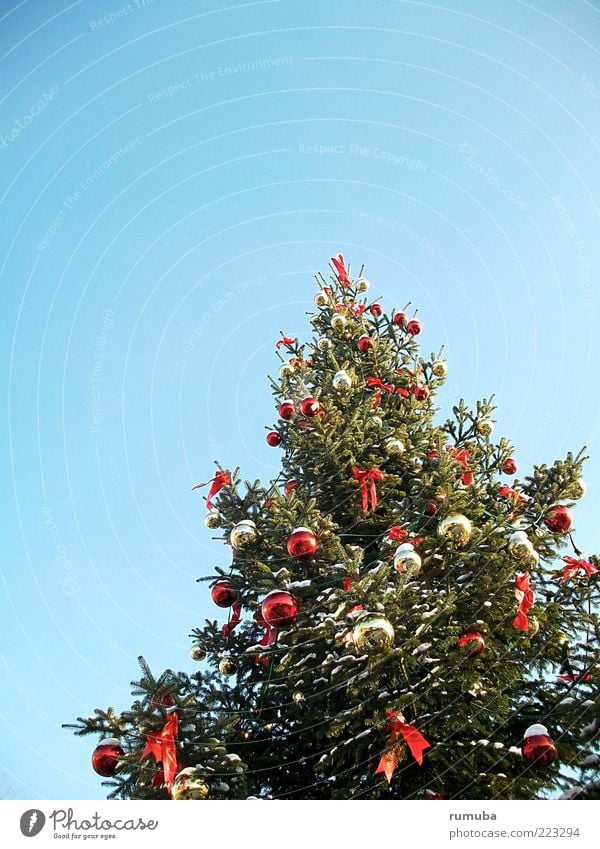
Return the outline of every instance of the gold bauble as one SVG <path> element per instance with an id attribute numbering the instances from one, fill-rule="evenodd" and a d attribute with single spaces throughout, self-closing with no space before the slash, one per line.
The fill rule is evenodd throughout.
<path id="1" fill-rule="evenodd" d="M 352 387 L 352 380 L 346 371 L 340 370 L 334 375 L 332 383 L 334 389 L 339 392 L 348 392 Z"/>
<path id="2" fill-rule="evenodd" d="M 289 362 L 284 362 L 279 370 L 279 374 L 281 378 L 291 377 L 294 373 L 295 370 L 293 365 Z"/>
<path id="3" fill-rule="evenodd" d="M 581 498 L 585 495 L 587 488 L 585 481 L 581 478 L 579 478 L 569 485 L 565 492 L 566 497 L 571 498 L 577 500 Z"/>
<path id="4" fill-rule="evenodd" d="M 522 560 L 528 557 L 529 553 L 532 549 L 532 545 L 524 531 L 516 531 L 509 536 L 508 547 L 509 554 L 516 560 Z"/>
<path id="5" fill-rule="evenodd" d="M 406 572 L 413 573 L 420 572 L 422 565 L 422 560 L 419 554 L 414 550 L 414 546 L 409 543 L 402 543 L 396 550 L 394 557 L 394 567 L 397 572 L 402 573 Z"/>
<path id="6" fill-rule="evenodd" d="M 381 427 L 383 424 L 383 420 L 378 415 L 372 415 L 367 420 L 367 425 L 371 427 Z"/>
<path id="7" fill-rule="evenodd" d="M 254 521 L 250 520 L 242 520 L 233 527 L 230 534 L 230 542 L 234 549 L 242 549 L 252 544 L 256 541 L 258 534 Z"/>
<path id="8" fill-rule="evenodd" d="M 326 351 L 331 350 L 333 346 L 333 342 L 327 337 L 321 337 L 317 343 L 318 348 L 322 351 Z"/>
<path id="9" fill-rule="evenodd" d="M 402 455 L 405 451 L 405 447 L 401 440 L 396 438 L 390 438 L 385 442 L 385 447 L 386 453 L 390 456 L 394 457 L 398 457 Z"/>
<path id="10" fill-rule="evenodd" d="M 465 546 L 468 542 L 472 533 L 472 525 L 470 521 L 466 516 L 456 513 L 448 516 L 439 522 L 437 532 L 440 538 L 454 547 L 459 548 Z"/>
<path id="11" fill-rule="evenodd" d="M 359 293 L 365 293 L 369 289 L 370 285 L 369 281 L 366 279 L 361 277 L 356 280 L 355 285 L 356 291 Z"/>
<path id="12" fill-rule="evenodd" d="M 221 518 L 220 514 L 218 510 L 210 510 L 206 515 L 204 521 L 207 528 L 211 529 L 215 529 L 220 527 L 221 523 Z"/>
<path id="13" fill-rule="evenodd" d="M 238 667 L 237 663 L 235 659 L 231 657 L 223 657 L 219 663 L 219 671 L 222 675 L 226 676 L 230 676 L 234 675 L 237 671 Z"/>
<path id="14" fill-rule="evenodd" d="M 353 642 L 358 651 L 375 652 L 388 650 L 393 646 L 395 634 L 392 625 L 386 617 L 379 613 L 364 613 L 357 620 L 354 625 L 352 633 Z"/>
<path id="15" fill-rule="evenodd" d="M 476 429 L 478 433 L 485 437 L 490 437 L 494 429 L 494 422 L 490 419 L 484 418 L 476 422 Z"/>
<path id="16" fill-rule="evenodd" d="M 331 320 L 331 326 L 335 331 L 339 332 L 343 332 L 347 325 L 347 321 L 346 317 L 340 314 L 335 314 Z"/>
<path id="17" fill-rule="evenodd" d="M 322 308 L 328 306 L 330 302 L 330 298 L 328 294 L 323 290 L 319 290 L 314 297 L 314 301 L 315 305 Z"/>
<path id="18" fill-rule="evenodd" d="M 436 360 L 432 362 L 431 370 L 433 375 L 438 378 L 445 378 L 447 375 L 447 371 L 448 371 L 446 362 L 442 360 Z"/>
<path id="19" fill-rule="evenodd" d="M 210 793 L 210 788 L 204 776 L 195 768 L 190 767 L 182 770 L 175 777 L 172 790 L 172 796 L 173 800 L 203 800 L 208 798 Z"/>
<path id="20" fill-rule="evenodd" d="M 193 661 L 200 662 L 205 658 L 207 653 L 204 647 L 200 645 L 194 645 L 190 650 L 190 657 Z"/>
<path id="21" fill-rule="evenodd" d="M 299 704 L 305 701 L 305 697 L 303 693 L 300 691 L 295 691 L 292 696 L 293 700 L 296 704 Z"/>

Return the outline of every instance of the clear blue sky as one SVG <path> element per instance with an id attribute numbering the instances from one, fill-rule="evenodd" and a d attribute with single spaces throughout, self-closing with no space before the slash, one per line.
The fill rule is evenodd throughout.
<path id="1" fill-rule="evenodd" d="M 253 2 L 4 0 L 0 4 L 0 221 L 2 416 L 0 675 L 0 795 L 16 798 L 103 798 L 105 794 L 89 763 L 92 740 L 76 740 L 59 725 L 100 705 L 127 706 L 140 652 L 156 669 L 190 669 L 188 632 L 215 611 L 194 578 L 228 562 L 226 549 L 208 539 L 200 496 L 189 489 L 210 476 L 214 457 L 251 479 L 275 476 L 280 453 L 265 446 L 263 426 L 274 421 L 267 373 L 277 370 L 273 344 L 280 330 L 305 338 L 314 289 L 311 276 L 339 249 L 357 266 L 362 263 L 387 309 L 410 300 L 421 309 L 425 353 L 445 343 L 451 371 L 441 401 L 497 394 L 500 432 L 514 440 L 522 470 L 588 444 L 592 457 L 586 476 L 591 491 L 576 510 L 578 544 L 588 553 L 600 550 L 600 423 L 598 391 L 600 120 L 600 3 L 581 0 L 403 2 L 304 0 Z"/>

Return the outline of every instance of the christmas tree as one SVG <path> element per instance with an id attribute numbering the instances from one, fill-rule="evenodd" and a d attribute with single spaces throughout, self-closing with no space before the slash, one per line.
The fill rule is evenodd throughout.
<path id="1" fill-rule="evenodd" d="M 218 467 L 206 494 L 206 523 L 228 546 L 227 565 L 198 580 L 208 581 L 218 617 L 192 632 L 191 658 L 201 664 L 194 675 L 167 671 L 155 678 L 144 660 L 128 711 L 102 710 L 73 726 L 78 734 L 101 734 L 92 762 L 115 796 L 125 798 L 522 799 L 564 794 L 573 799 L 599 796 L 598 561 L 579 552 L 572 536 L 573 502 L 583 496 L 583 451 L 519 478 L 514 448 L 505 437 L 494 441 L 493 400 L 481 400 L 472 411 L 461 401 L 444 422 L 433 402 L 448 370 L 441 352 L 424 359 L 419 350 L 420 319 L 401 310 L 388 314 L 369 295 L 370 285 L 361 272 L 354 280 L 341 255 L 333 258 L 331 279 L 318 275 L 312 340 L 304 342 L 283 335 L 275 344 L 281 363 L 277 379 L 271 379 L 278 419 L 266 434 L 268 444 L 283 451 L 281 473 L 267 485 L 239 481 L 239 472 Z"/>

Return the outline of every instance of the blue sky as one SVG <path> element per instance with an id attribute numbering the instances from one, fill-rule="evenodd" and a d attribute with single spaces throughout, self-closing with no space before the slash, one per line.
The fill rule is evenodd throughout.
<path id="1" fill-rule="evenodd" d="M 126 707 L 140 652 L 154 668 L 192 669 L 187 633 L 215 610 L 195 578 L 227 563 L 226 550 L 204 529 L 202 501 L 191 485 L 210 477 L 215 457 L 250 479 L 275 477 L 280 454 L 264 444 L 264 426 L 275 418 L 266 374 L 277 370 L 273 344 L 280 331 L 306 338 L 314 288 L 312 277 L 338 250 L 368 275 L 388 310 L 410 300 L 420 309 L 425 353 L 445 344 L 451 372 L 440 402 L 497 395 L 499 431 L 515 442 L 522 471 L 586 444 L 592 456 L 586 473 L 590 492 L 576 509 L 577 543 L 588 553 L 599 550 L 600 426 L 598 392 L 599 269 L 600 4 L 551 0 L 429 3 L 291 0 L 245 3 L 90 0 L 0 3 L 0 232 L 2 403 L 2 515 L 0 645 L 0 796 L 15 798 L 105 798 L 89 762 L 92 741 L 75 739 L 59 725 L 100 705 Z"/>

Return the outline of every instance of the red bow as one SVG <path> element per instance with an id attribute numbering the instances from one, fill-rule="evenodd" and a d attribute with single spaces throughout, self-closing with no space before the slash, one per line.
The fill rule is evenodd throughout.
<path id="1" fill-rule="evenodd" d="M 352 301 L 347 304 L 348 309 L 352 314 L 353 316 L 357 318 L 361 316 L 365 312 L 367 308 L 366 304 L 360 305 L 355 303 Z"/>
<path id="2" fill-rule="evenodd" d="M 278 340 L 276 344 L 276 349 L 279 350 L 283 346 L 289 347 L 296 343 L 297 343 L 298 339 L 289 337 L 282 333 L 282 339 Z"/>
<path id="3" fill-rule="evenodd" d="M 514 627 L 524 632 L 528 631 L 529 625 L 527 615 L 528 612 L 534 604 L 535 600 L 535 595 L 533 591 L 530 587 L 530 575 L 528 571 L 523 574 L 515 576 L 515 596 L 518 602 L 517 612 L 513 622 Z"/>
<path id="4" fill-rule="evenodd" d="M 462 465 L 465 471 L 463 473 L 461 478 L 463 485 L 468 486 L 473 484 L 474 478 L 473 472 L 469 469 L 469 453 L 468 449 L 460 449 L 450 446 L 446 446 L 446 450 L 450 451 L 454 459 Z"/>
<path id="5" fill-rule="evenodd" d="M 269 625 L 264 619 L 260 610 L 256 612 L 255 617 L 258 626 L 266 629 L 265 633 L 258 645 L 269 647 L 277 641 L 277 630 Z M 255 663 L 267 666 L 270 664 L 270 656 L 261 654 L 255 656 Z"/>
<path id="6" fill-rule="evenodd" d="M 570 675 L 566 674 L 562 675 L 557 675 L 557 679 L 570 683 L 586 682 L 592 679 L 592 676 L 590 672 L 582 673 L 578 675 Z"/>
<path id="7" fill-rule="evenodd" d="M 415 727 L 403 721 L 402 714 L 389 710 L 386 714 L 390 728 L 390 749 L 382 755 L 378 766 L 374 774 L 384 773 L 388 782 L 391 783 L 394 772 L 398 765 L 402 750 L 398 740 L 399 734 L 403 738 L 415 760 L 421 766 L 423 762 L 423 751 L 431 745 Z"/>
<path id="8" fill-rule="evenodd" d="M 506 485 L 501 485 L 498 489 L 498 497 L 505 497 L 514 499 L 520 504 L 524 503 L 528 500 L 526 497 L 514 489 Z"/>
<path id="9" fill-rule="evenodd" d="M 388 541 L 402 543 L 408 535 L 408 531 L 402 528 L 398 525 L 394 525 L 389 529 L 387 537 Z"/>
<path id="10" fill-rule="evenodd" d="M 375 387 L 382 391 L 391 394 L 396 394 L 406 398 L 410 395 L 409 391 L 403 387 L 397 387 L 392 383 L 385 383 L 379 378 L 372 376 L 367 376 L 364 381 L 368 387 Z"/>
<path id="11" fill-rule="evenodd" d="M 331 260 L 334 266 L 339 280 L 342 285 L 346 286 L 350 285 L 350 280 L 347 273 L 345 266 L 343 255 L 341 253 L 336 257 L 332 257 Z"/>
<path id="12" fill-rule="evenodd" d="M 586 576 L 589 577 L 598 571 L 596 567 L 593 564 L 583 560 L 579 560 L 569 556 L 563 556 L 562 560 L 566 563 L 566 565 L 561 573 L 554 578 L 554 580 L 558 580 L 561 585 L 567 582 L 568 580 L 577 575 L 579 570 L 583 570 Z"/>
<path id="13" fill-rule="evenodd" d="M 222 626 L 222 633 L 224 637 L 228 638 L 235 628 L 239 623 L 241 619 L 241 610 L 242 606 L 240 601 L 235 601 L 231 607 L 228 622 Z"/>
<path id="14" fill-rule="evenodd" d="M 352 578 L 348 577 L 345 577 L 342 582 L 342 589 L 346 592 L 352 590 L 353 586 L 353 582 Z"/>
<path id="15" fill-rule="evenodd" d="M 176 739 L 178 731 L 178 716 L 175 711 L 169 714 L 162 729 L 158 731 L 147 733 L 147 742 L 142 754 L 142 758 L 152 755 L 156 761 L 161 763 L 164 776 L 164 783 L 168 790 L 171 791 L 174 779 L 178 771 L 176 751 Z"/>
<path id="16" fill-rule="evenodd" d="M 381 470 L 377 469 L 373 469 L 361 470 L 356 467 L 352 468 L 354 479 L 358 481 L 360 485 L 362 497 L 362 506 L 363 512 L 367 512 L 369 508 L 369 495 L 373 512 L 377 507 L 377 503 L 376 480 L 383 480 L 383 474 Z"/>
<path id="17" fill-rule="evenodd" d="M 210 481 L 197 485 L 192 488 L 192 491 L 207 486 L 210 482 L 211 486 L 207 498 L 206 504 L 208 509 L 212 509 L 213 507 L 212 499 L 220 491 L 223 486 L 232 484 L 231 473 L 228 471 L 217 471 L 214 478 Z"/>

